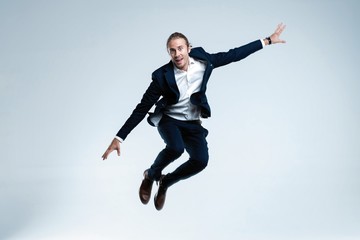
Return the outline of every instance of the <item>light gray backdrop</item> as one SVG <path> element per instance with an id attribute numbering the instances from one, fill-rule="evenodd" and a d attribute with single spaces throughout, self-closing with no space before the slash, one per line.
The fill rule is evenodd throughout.
<path id="1" fill-rule="evenodd" d="M 351 240 L 360 238 L 360 124 L 359 16 L 360 4 L 357 0 L 289 1 L 282 0 L 232 1 L 164 1 L 94 1 L 76 0 L 50 1 L 0 0 L 0 7 L 0 195 L 0 239 L 38 240 L 43 239 L 150 239 L 200 239 L 295 240 L 302 239 Z M 267 47 L 244 60 L 214 71 L 208 87 L 208 95 L 214 116 L 203 124 L 209 131 L 210 164 L 206 170 L 190 180 L 181 182 L 170 189 L 164 211 L 157 212 L 152 203 L 146 206 L 141 205 L 137 194 L 143 173 L 164 145 L 157 132 L 144 121 L 133 131 L 122 145 L 122 154 L 119 159 L 114 153 L 104 163 L 101 156 L 116 133 L 138 102 L 150 82 L 151 72 L 169 61 L 165 46 L 166 39 L 173 31 L 180 31 L 188 36 L 193 46 L 201 46 L 210 52 L 224 51 L 270 35 L 280 21 L 288 25 L 282 36 L 288 43 Z M 187 159 L 184 154 L 168 171 Z"/>

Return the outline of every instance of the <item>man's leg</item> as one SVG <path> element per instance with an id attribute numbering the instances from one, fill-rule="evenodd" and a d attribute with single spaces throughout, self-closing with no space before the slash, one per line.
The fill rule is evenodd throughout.
<path id="1" fill-rule="evenodd" d="M 182 137 L 184 141 L 185 147 L 190 156 L 189 160 L 181 165 L 174 171 L 168 174 L 161 177 L 160 182 L 159 188 L 154 200 L 155 206 L 157 210 L 161 210 L 163 207 L 165 202 L 166 194 L 168 187 L 181 180 L 186 179 L 198 173 L 204 169 L 207 165 L 209 157 L 207 144 L 206 137 L 208 133 L 206 129 L 202 127 L 200 123 L 195 121 L 188 122 L 184 122 L 178 121 L 178 129 L 180 130 Z"/>
<path id="2" fill-rule="evenodd" d="M 144 178 L 141 184 L 139 191 L 139 195 L 140 199 L 143 204 L 147 204 L 151 196 L 152 186 L 154 181 L 159 181 L 162 175 L 162 170 L 172 162 L 181 156 L 184 151 L 184 144 L 181 133 L 175 121 L 167 117 L 164 117 L 158 126 L 158 130 L 166 145 L 165 149 L 160 152 L 154 162 L 150 168 L 144 172 Z"/>
<path id="3" fill-rule="evenodd" d="M 165 116 L 158 127 L 158 130 L 160 134 L 166 145 L 166 147 L 160 152 L 152 165 L 148 171 L 149 177 L 156 181 L 160 180 L 162 174 L 162 170 L 172 162 L 177 159 L 183 154 L 185 147 L 181 132 L 177 123 L 178 121 Z"/>
<path id="4" fill-rule="evenodd" d="M 202 171 L 207 165 L 209 157 L 207 144 L 206 137 L 208 135 L 208 131 L 202 127 L 200 123 L 188 122 L 190 123 L 185 122 L 181 128 L 182 135 L 184 142 L 185 148 L 189 155 L 189 160 L 181 165 L 171 173 L 167 174 L 163 179 L 163 184 L 168 187 L 181 180 L 186 179 Z"/>

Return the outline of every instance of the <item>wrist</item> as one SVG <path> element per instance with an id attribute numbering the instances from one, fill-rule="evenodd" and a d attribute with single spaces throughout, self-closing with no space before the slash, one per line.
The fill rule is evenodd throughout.
<path id="1" fill-rule="evenodd" d="M 118 140 L 121 144 L 124 140 L 121 138 L 117 136 L 116 135 L 114 139 Z"/>
<path id="2" fill-rule="evenodd" d="M 264 40 L 265 44 L 267 45 L 271 45 L 272 43 L 272 42 L 270 37 L 266 37 Z"/>

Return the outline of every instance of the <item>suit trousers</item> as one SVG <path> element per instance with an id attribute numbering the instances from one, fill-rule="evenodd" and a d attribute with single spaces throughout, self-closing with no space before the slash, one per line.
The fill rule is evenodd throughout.
<path id="1" fill-rule="evenodd" d="M 201 126 L 201 120 L 189 121 L 183 121 L 174 119 L 165 115 L 164 115 L 158 126 L 158 130 L 166 145 L 166 147 L 160 152 L 148 171 L 149 178 L 159 182 L 163 169 L 175 160 L 179 158 L 184 152 L 185 149 L 189 155 L 189 159 L 172 172 L 164 176 L 162 180 L 162 185 L 168 187 L 181 180 L 186 179 L 200 172 L 207 166 L 209 157 L 208 148 L 206 138 L 208 134 L 208 130 Z"/>

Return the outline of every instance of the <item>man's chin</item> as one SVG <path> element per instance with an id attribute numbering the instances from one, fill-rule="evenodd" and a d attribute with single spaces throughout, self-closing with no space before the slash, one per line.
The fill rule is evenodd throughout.
<path id="1" fill-rule="evenodd" d="M 175 63 L 175 65 L 178 69 L 182 69 L 184 66 L 185 65 L 181 62 L 179 63 Z"/>

